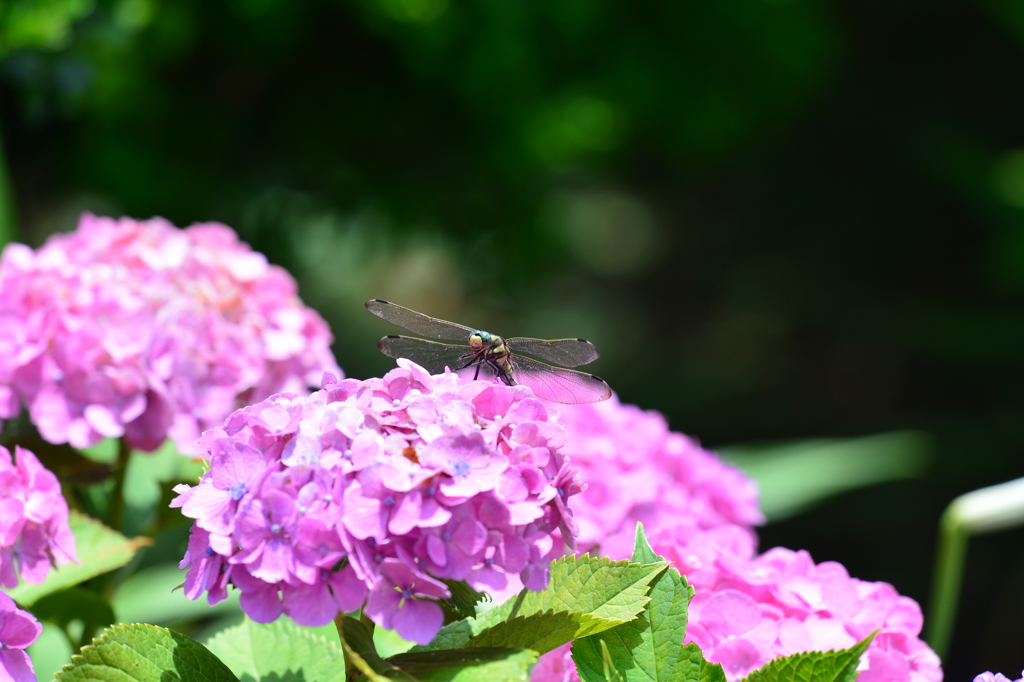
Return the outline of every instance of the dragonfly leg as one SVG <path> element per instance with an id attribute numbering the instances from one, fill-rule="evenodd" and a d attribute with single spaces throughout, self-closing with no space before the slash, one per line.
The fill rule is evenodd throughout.
<path id="1" fill-rule="evenodd" d="M 478 379 L 481 365 L 477 363 L 474 377 L 474 381 Z"/>

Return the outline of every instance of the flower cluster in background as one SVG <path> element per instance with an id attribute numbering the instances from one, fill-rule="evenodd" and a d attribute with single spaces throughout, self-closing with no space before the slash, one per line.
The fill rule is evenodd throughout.
<path id="1" fill-rule="evenodd" d="M 454 373 L 432 376 L 411 361 L 399 360 L 399 367 L 380 379 L 338 381 L 325 374 L 322 389 L 307 398 L 283 394 L 233 413 L 223 425 L 204 434 L 199 443 L 211 467 L 196 487 L 181 485 L 173 505 L 195 521 L 183 567 L 189 566 L 184 589 L 191 600 L 206 592 L 211 604 L 225 597 L 228 583 L 241 590 L 241 606 L 255 621 L 270 622 L 283 612 L 304 625 L 326 624 L 339 612 L 364 607 L 364 614 L 407 639 L 427 644 L 442 624 L 443 613 L 436 600 L 451 596 L 442 580 L 464 580 L 480 591 L 505 592 L 525 586 L 536 591 L 547 585 L 549 562 L 573 544 L 576 528 L 565 502 L 582 488 L 560 449 L 566 434 L 550 409 L 527 389 L 482 381 L 463 382 Z"/>
<path id="2" fill-rule="evenodd" d="M 153 450 L 170 435 L 185 453 L 203 430 L 221 423 L 233 410 L 281 391 L 305 392 L 317 384 L 323 371 L 340 373 L 329 347 L 332 338 L 323 318 L 300 302 L 294 278 L 243 243 L 229 227 L 211 222 L 179 230 L 165 220 L 104 219 L 85 214 L 75 232 L 52 236 L 37 252 L 22 244 L 8 244 L 0 260 L 0 419 L 17 415 L 23 402 L 44 439 L 84 448 L 106 437 L 125 437 L 134 448 Z"/>
<path id="3" fill-rule="evenodd" d="M 0 586 L 10 589 L 17 586 L 19 578 L 31 583 L 42 583 L 54 563 L 61 564 L 76 560 L 75 538 L 69 527 L 69 510 L 56 476 L 42 465 L 33 453 L 20 447 L 15 448 L 16 463 L 8 449 L 0 445 Z"/>
<path id="4" fill-rule="evenodd" d="M 614 398 L 601 404 L 565 407 L 561 414 L 569 435 L 564 451 L 580 469 L 588 488 L 572 504 L 580 529 L 580 549 L 594 549 L 617 560 L 630 556 L 636 521 L 642 522 L 654 549 L 671 561 L 696 589 L 688 614 L 687 642 L 696 642 L 708 660 L 722 664 L 730 682 L 734 682 L 774 658 L 805 651 L 847 648 L 880 628 L 862 662 L 861 682 L 939 682 L 943 677 L 937 656 L 918 638 L 923 620 L 918 605 L 886 584 L 854 580 L 838 563 L 815 564 L 807 553 L 777 548 L 758 556 L 752 526 L 762 522 L 755 483 L 682 434 L 670 432 L 661 414 L 622 404 Z M 578 678 L 568 644 L 542 656 L 532 673 L 533 682 L 576 682 Z"/>
<path id="5" fill-rule="evenodd" d="M 994 673 L 987 671 L 978 675 L 974 678 L 973 682 L 1024 682 L 1024 671 L 1022 671 L 1022 677 L 1016 680 L 1011 681 L 1011 680 L 1000 673 Z"/>
<path id="6" fill-rule="evenodd" d="M 16 603 L 6 594 L 0 591 L 0 679 L 16 682 L 36 682 L 36 677 L 31 660 L 25 649 L 37 640 L 42 630 L 42 626 L 33 615 L 23 610 L 18 609 Z"/>
<path id="7" fill-rule="evenodd" d="M 614 396 L 607 401 L 593 404 L 560 406 L 561 417 L 568 433 L 564 452 L 580 470 L 588 489 L 574 501 L 573 511 L 580 528 L 579 551 L 595 551 L 615 559 L 627 559 L 632 551 L 636 523 L 641 521 L 649 534 L 683 523 L 705 529 L 728 525 L 738 526 L 752 533 L 752 527 L 765 521 L 759 509 L 756 483 L 738 469 L 724 463 L 713 453 L 703 449 L 694 440 L 683 434 L 671 431 L 661 413 L 623 404 Z"/>

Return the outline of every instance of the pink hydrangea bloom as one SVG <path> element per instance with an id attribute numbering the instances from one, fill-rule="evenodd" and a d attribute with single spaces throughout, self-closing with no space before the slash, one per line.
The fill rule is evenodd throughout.
<path id="1" fill-rule="evenodd" d="M 1024 682 L 1024 671 L 1022 671 L 1022 676 L 1020 679 L 1012 681 L 1000 673 L 994 673 L 987 671 L 978 675 L 974 678 L 973 682 Z"/>
<path id="2" fill-rule="evenodd" d="M 30 657 L 24 650 L 38 639 L 43 627 L 30 612 L 18 609 L 14 601 L 6 594 L 0 591 L 0 680 L 14 682 L 36 682 L 36 676 Z"/>
<path id="3" fill-rule="evenodd" d="M 211 604 L 225 597 L 229 583 L 241 590 L 241 606 L 255 621 L 268 622 L 284 613 L 305 626 L 327 623 L 339 612 L 365 607 L 366 616 L 420 644 L 431 641 L 444 619 L 436 600 L 450 596 L 442 580 L 465 580 L 477 590 L 493 592 L 546 586 L 550 561 L 574 545 L 575 525 L 565 502 L 583 488 L 560 450 L 566 435 L 553 410 L 524 387 L 464 380 L 451 373 L 434 376 L 405 359 L 382 379 L 340 381 L 325 373 L 321 390 L 306 398 L 284 393 L 233 413 L 222 426 L 206 432 L 197 444 L 212 464 L 197 486 L 179 485 L 173 505 L 195 521 L 182 568 L 189 567 L 184 591 L 191 600 L 206 592 Z"/>
<path id="4" fill-rule="evenodd" d="M 23 402 L 44 439 L 84 448 L 106 437 L 126 437 L 132 446 L 152 451 L 170 435 L 185 453 L 202 431 L 222 422 L 234 409 L 281 391 L 303 392 L 318 381 L 323 371 L 340 372 L 328 347 L 332 339 L 323 319 L 300 302 L 292 277 L 241 242 L 229 227 L 214 223 L 198 224 L 181 231 L 160 217 L 145 221 L 103 218 L 84 214 L 76 232 L 52 236 L 37 252 L 22 244 L 8 244 L 0 258 L 0 419 L 17 415 Z"/>
<path id="5" fill-rule="evenodd" d="M 16 463 L 6 447 L 0 446 L 0 586 L 10 589 L 17 586 L 19 577 L 27 582 L 40 583 L 44 581 L 52 565 L 77 561 L 75 539 L 68 524 L 69 510 L 56 476 L 42 465 L 33 453 L 20 447 L 15 448 Z"/>
<path id="6" fill-rule="evenodd" d="M 698 644 L 708 660 L 722 664 L 729 681 L 737 680 L 772 659 L 806 651 L 847 648 L 879 629 L 860 665 L 859 682 L 942 682 L 942 673 L 938 656 L 919 638 L 923 617 L 915 600 L 899 595 L 890 584 L 852 579 L 843 566 L 832 561 L 815 564 L 808 553 L 776 547 L 756 557 L 750 536 L 734 527 L 725 526 L 707 531 L 679 526 L 650 537 L 653 549 L 670 560 L 695 588 L 695 595 L 690 604 L 686 641 Z"/>
<path id="7" fill-rule="evenodd" d="M 688 625 L 684 643 L 695 642 L 708 660 L 721 664 L 729 682 L 736 682 L 771 660 L 802 652 L 848 648 L 878 628 L 879 632 L 861 660 L 858 682 L 942 682 L 942 672 L 937 655 L 918 637 L 922 624 L 921 611 L 914 600 L 899 595 L 890 584 L 852 579 L 841 565 L 832 561 L 815 564 L 807 552 L 776 548 L 755 557 L 752 537 L 740 527 L 728 525 L 707 531 L 691 523 L 650 536 L 652 547 L 684 575 L 696 590 L 688 611 Z M 531 675 L 534 682 L 575 682 L 579 680 L 566 645 L 543 656 Z M 1004 682 L 993 678 L 975 682 Z"/>
<path id="8" fill-rule="evenodd" d="M 560 406 L 561 416 L 569 434 L 563 451 L 581 471 L 581 476 L 588 484 L 588 490 L 574 500 L 573 511 L 580 528 L 580 551 L 596 551 L 615 559 L 625 559 L 631 555 L 636 522 L 642 522 L 649 534 L 684 523 L 707 529 L 725 525 L 735 525 L 749 530 L 765 520 L 759 509 L 756 483 L 735 467 L 725 464 L 713 453 L 701 448 L 696 441 L 683 434 L 669 430 L 665 419 L 660 413 L 622 404 L 614 396 L 606 401 L 593 404 Z"/>

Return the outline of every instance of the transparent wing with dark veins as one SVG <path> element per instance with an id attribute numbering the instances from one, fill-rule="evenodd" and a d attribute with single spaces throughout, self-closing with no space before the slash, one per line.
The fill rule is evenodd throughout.
<path id="1" fill-rule="evenodd" d="M 611 396 L 610 386 L 601 378 L 591 374 L 552 366 L 521 356 L 513 356 L 512 361 L 516 383 L 530 387 L 537 396 L 550 401 L 566 404 L 590 403 L 604 401 Z"/>
<path id="2" fill-rule="evenodd" d="M 506 339 L 509 348 L 512 352 L 529 354 L 550 362 L 567 367 L 575 367 L 587 364 L 595 360 L 600 356 L 596 347 L 584 339 L 565 339 L 545 340 L 521 337 Z"/>
<path id="3" fill-rule="evenodd" d="M 373 314 L 385 320 L 419 335 L 434 339 L 458 341 L 467 342 L 474 329 L 451 322 L 431 317 L 384 300 L 375 299 L 365 302 L 366 309 Z"/>
<path id="4" fill-rule="evenodd" d="M 402 336 L 394 335 L 382 338 L 378 344 L 379 351 L 392 358 L 406 358 L 425 368 L 429 372 L 433 374 L 443 373 L 446 366 L 455 371 L 463 367 L 469 360 L 460 357 L 471 352 L 468 346 L 446 344 L 433 341 Z"/>

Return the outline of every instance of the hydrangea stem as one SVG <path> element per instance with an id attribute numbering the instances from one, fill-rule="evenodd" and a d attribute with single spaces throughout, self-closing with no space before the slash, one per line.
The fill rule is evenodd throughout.
<path id="1" fill-rule="evenodd" d="M 3 150 L 3 141 L 0 137 L 0 247 L 17 238 L 17 229 L 14 204 L 14 193 L 11 185 L 5 157 Z"/>
<path id="2" fill-rule="evenodd" d="M 967 549 L 968 539 L 971 535 L 997 531 L 1024 524 L 1024 478 L 973 491 L 960 496 L 951 503 L 942 516 L 931 605 L 928 617 L 928 631 L 926 639 L 940 658 L 944 657 L 953 633 Z"/>
<path id="3" fill-rule="evenodd" d="M 118 453 L 115 472 L 114 484 L 107 515 L 108 525 L 115 530 L 120 531 L 124 507 L 124 487 L 127 469 L 131 453 L 131 448 L 123 437 L 118 440 Z"/>

